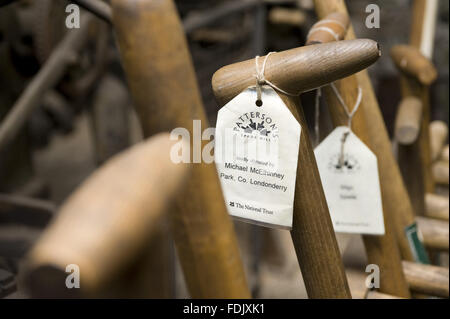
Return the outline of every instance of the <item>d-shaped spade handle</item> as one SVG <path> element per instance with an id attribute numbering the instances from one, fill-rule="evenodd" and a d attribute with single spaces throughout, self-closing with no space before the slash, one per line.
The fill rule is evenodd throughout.
<path id="1" fill-rule="evenodd" d="M 313 151 L 309 139 L 309 135 L 303 113 L 298 101 L 283 94 L 279 94 L 290 110 L 302 126 L 295 193 L 293 219 L 292 237 L 308 294 L 309 298 L 347 298 L 351 297 L 342 262 L 321 183 Z M 307 46 L 273 54 L 267 61 L 265 77 L 278 87 L 289 92 L 304 92 L 359 71 L 377 60 L 380 54 L 377 43 L 371 40 L 353 40 Z M 213 76 L 212 83 L 215 95 L 220 104 L 224 104 L 247 87 L 255 84 L 255 60 L 249 60 L 220 68 Z"/>
<path id="2" fill-rule="evenodd" d="M 298 93 L 309 91 L 364 69 L 374 63 L 380 56 L 380 50 L 378 45 L 375 41 L 367 39 L 343 41 L 330 43 L 311 45 L 275 53 L 268 58 L 265 70 L 265 77 L 277 86 L 287 92 Z M 244 89 L 255 84 L 255 59 L 251 59 L 223 67 L 214 73 L 212 80 L 212 84 L 215 95 L 220 104 L 225 104 Z"/>

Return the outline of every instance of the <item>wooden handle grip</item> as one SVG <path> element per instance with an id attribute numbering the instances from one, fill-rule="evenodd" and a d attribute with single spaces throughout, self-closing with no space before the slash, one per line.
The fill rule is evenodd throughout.
<path id="1" fill-rule="evenodd" d="M 429 126 L 430 134 L 430 139 L 431 157 L 433 161 L 438 159 L 442 153 L 443 148 L 447 139 L 448 133 L 448 128 L 446 123 L 442 121 L 432 121 Z"/>
<path id="2" fill-rule="evenodd" d="M 418 98 L 411 96 L 403 98 L 398 108 L 397 114 L 395 122 L 395 138 L 400 144 L 407 145 L 411 144 L 418 139 L 421 126 L 422 116 L 422 102 Z"/>
<path id="3" fill-rule="evenodd" d="M 376 61 L 380 55 L 378 44 L 374 41 L 367 39 L 343 41 L 301 47 L 272 54 L 267 61 L 265 72 L 265 77 L 283 90 L 295 94 L 311 90 L 364 69 Z M 224 104 L 246 88 L 255 84 L 255 61 L 252 59 L 223 67 L 214 73 L 212 80 L 213 88 L 220 104 Z"/>
<path id="4" fill-rule="evenodd" d="M 425 196 L 425 215 L 428 217 L 440 219 L 449 221 L 449 200 L 448 196 L 443 196 L 435 194 L 427 193 Z"/>
<path id="5" fill-rule="evenodd" d="M 449 248 L 449 225 L 448 221 L 440 220 L 431 218 L 421 217 L 417 217 L 416 220 L 421 231 L 423 238 L 424 245 L 431 250 L 444 251 L 448 252 Z"/>
<path id="6" fill-rule="evenodd" d="M 390 53 L 393 60 L 398 69 L 408 75 L 413 77 L 418 80 L 422 84 L 428 86 L 436 80 L 437 76 L 437 71 L 430 60 L 423 56 L 419 50 L 411 46 L 405 45 L 397 45 L 392 48 Z"/>
<path id="7" fill-rule="evenodd" d="M 341 40 L 344 38 L 349 24 L 349 20 L 348 15 L 339 12 L 335 12 L 328 15 L 323 19 L 315 23 L 311 28 L 307 36 L 306 45 L 324 43 Z"/>
<path id="8" fill-rule="evenodd" d="M 430 265 L 420 264 L 406 261 L 402 261 L 403 269 L 407 280 L 411 290 L 416 292 L 445 298 L 449 298 L 449 269 L 447 268 Z"/>
<path id="9" fill-rule="evenodd" d="M 168 134 L 159 134 L 114 157 L 87 179 L 63 205 L 58 215 L 29 254 L 27 268 L 27 284 L 33 296 L 44 297 L 64 297 L 80 289 L 66 289 L 65 282 L 67 265 L 76 264 L 80 268 L 81 290 L 83 296 L 94 296 L 100 290 L 133 260 L 146 245 L 158 227 L 163 214 L 168 210 L 173 199 L 181 187 L 190 167 L 188 164 L 173 164 L 170 158 L 170 151 L 173 144 Z"/>

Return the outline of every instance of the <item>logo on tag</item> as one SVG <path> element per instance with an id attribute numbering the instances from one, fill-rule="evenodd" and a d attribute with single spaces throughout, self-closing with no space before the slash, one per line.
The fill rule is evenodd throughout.
<path id="1" fill-rule="evenodd" d="M 340 154 L 336 153 L 330 159 L 328 166 L 329 170 L 333 171 L 334 173 L 341 174 L 353 174 L 359 170 L 361 169 L 360 163 L 358 161 L 353 155 L 349 154 L 344 154 L 344 159 L 342 163 L 340 161 Z"/>
<path id="2" fill-rule="evenodd" d="M 264 113 L 256 111 L 254 112 L 249 112 L 245 113 L 238 117 L 236 121 L 235 131 L 237 131 L 254 136 L 255 134 L 260 137 L 273 138 L 278 138 L 278 128 L 276 124 L 271 117 Z"/>

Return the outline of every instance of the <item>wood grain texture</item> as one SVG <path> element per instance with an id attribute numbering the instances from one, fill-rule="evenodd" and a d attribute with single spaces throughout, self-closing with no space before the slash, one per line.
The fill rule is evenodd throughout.
<path id="1" fill-rule="evenodd" d="M 449 225 L 448 221 L 434 219 L 432 218 L 417 217 L 416 219 L 421 231 L 423 237 L 423 241 L 426 247 L 431 250 L 438 251 L 444 251 L 448 252 L 449 248 Z"/>
<path id="2" fill-rule="evenodd" d="M 431 122 L 429 127 L 430 131 L 430 140 L 431 156 L 431 160 L 434 161 L 438 159 L 441 155 L 446 141 L 448 136 L 448 128 L 446 122 L 436 120 Z"/>
<path id="3" fill-rule="evenodd" d="M 414 213 L 418 216 L 423 216 L 425 213 L 425 208 L 424 197 L 425 189 L 423 179 L 424 181 L 421 158 L 420 157 L 420 146 L 417 140 L 411 144 L 397 144 L 397 159 L 400 164 L 400 170 L 414 210 Z"/>
<path id="4" fill-rule="evenodd" d="M 363 239 L 368 259 L 368 263 L 373 264 L 377 264 L 380 268 L 381 277 L 380 280 L 382 283 L 379 290 L 381 292 L 402 297 L 410 297 L 408 286 L 402 272 L 401 258 L 393 231 L 391 223 L 386 213 L 387 208 L 384 199 L 382 199 L 385 224 L 385 236 L 377 236 L 363 235 Z M 329 85 L 322 88 L 334 126 L 347 126 L 348 121 L 348 117 L 344 108 L 341 104 L 334 91 Z M 351 113 L 355 105 L 358 93 L 358 84 L 355 74 L 335 82 L 336 88 Z M 364 116 L 364 100 L 362 104 L 354 116 L 352 122 L 352 130 L 361 140 L 365 144 L 370 148 L 370 141 L 368 133 L 366 120 Z M 383 184 L 380 180 L 383 196 Z M 329 19 L 329 15 L 324 18 Z"/>
<path id="5" fill-rule="evenodd" d="M 393 61 L 398 69 L 405 74 L 416 79 L 420 83 L 427 86 L 431 85 L 437 78 L 437 71 L 431 61 L 421 54 L 422 53 L 418 49 L 408 45 L 396 45 L 391 48 L 390 53 Z"/>
<path id="6" fill-rule="evenodd" d="M 193 120 L 200 120 L 203 128 L 209 127 L 202 104 L 191 59 L 182 27 L 173 2 L 169 0 L 112 0 L 113 20 L 123 64 L 134 101 L 145 135 L 150 136 L 158 132 L 166 130 L 170 131 L 177 127 L 186 128 L 193 137 Z M 226 209 L 214 163 L 208 164 L 203 162 L 195 164 L 183 194 L 177 201 L 177 209 L 172 216 L 172 225 L 176 246 L 191 297 L 196 298 L 246 298 L 250 296 L 233 226 Z M 191 144 L 191 150 L 206 145 L 207 141 L 203 141 L 200 146 Z"/>
<path id="7" fill-rule="evenodd" d="M 438 161 L 432 164 L 432 171 L 433 177 L 436 183 L 438 184 L 445 185 L 449 186 L 449 162 L 447 161 Z"/>
<path id="8" fill-rule="evenodd" d="M 293 227 L 291 233 L 308 294 L 309 298 L 349 298 L 350 294 L 328 209 L 322 187 L 303 112 L 299 103 L 296 99 L 280 94 L 286 105 L 302 127 L 302 132 L 299 152 L 294 207 Z M 326 75 L 325 68 L 321 71 L 320 76 L 311 71 L 315 68 L 316 64 L 307 60 L 323 60 L 322 54 L 328 58 L 329 51 L 333 51 L 333 59 L 338 60 L 344 59 L 341 55 L 348 57 L 358 55 L 358 52 L 350 52 L 348 44 L 355 48 L 351 42 L 343 42 L 330 44 L 321 44 L 277 53 L 267 62 L 266 77 L 283 89 L 289 88 L 296 92 L 304 90 L 306 83 L 310 81 L 304 76 L 309 75 L 317 81 L 313 86 L 310 82 L 308 87 L 322 86 L 330 81 L 335 80 L 337 76 L 347 76 L 337 68 L 353 69 L 356 63 L 360 67 L 366 62 L 354 60 L 343 63 L 328 63 L 330 75 Z M 223 105 L 236 95 L 249 86 L 255 83 L 254 75 L 255 69 L 254 60 L 249 60 L 224 67 L 216 72 L 213 78 L 213 89 L 217 100 Z M 372 61 L 374 55 L 361 54 Z M 378 57 L 378 49 L 370 43 L 371 50 L 375 50 Z M 306 65 L 311 65 L 310 69 L 302 71 Z M 301 72 L 293 73 L 292 69 Z M 361 48 L 366 46 L 357 46 Z"/>
<path id="9" fill-rule="evenodd" d="M 449 162 L 449 144 L 447 144 L 442 150 L 441 154 L 440 155 L 440 159 L 445 161 Z"/>
<path id="10" fill-rule="evenodd" d="M 363 91 L 363 108 L 367 123 L 371 123 L 367 127 L 369 135 L 370 141 L 369 145 L 376 155 L 378 159 L 380 178 L 382 189 L 383 202 L 385 206 L 385 216 L 389 219 L 393 219 L 393 225 L 403 260 L 413 260 L 413 256 L 404 229 L 414 222 L 414 212 L 398 166 L 392 152 L 390 140 L 386 128 L 373 88 L 366 70 L 356 73 L 357 80 Z M 315 0 L 316 13 L 320 19 L 333 12 L 341 12 L 348 14 L 344 0 Z M 355 38 L 355 33 L 351 24 L 345 38 L 347 40 Z"/>
<path id="11" fill-rule="evenodd" d="M 449 200 L 448 196 L 444 196 L 430 193 L 425 194 L 425 214 L 427 217 L 440 219 L 449 221 Z"/>
<path id="12" fill-rule="evenodd" d="M 409 145 L 413 143 L 418 137 L 420 131 L 422 114 L 422 104 L 420 100 L 415 97 L 409 96 L 402 99 L 400 104 L 399 104 L 395 121 L 395 129 L 394 127 L 395 140 L 399 143 L 405 145 Z"/>
<path id="13" fill-rule="evenodd" d="M 433 296 L 448 298 L 449 296 L 449 269 L 447 268 L 430 265 L 419 264 L 407 261 L 403 261 L 403 267 L 405 275 L 410 286 L 410 289 L 416 292 Z"/>
<path id="14" fill-rule="evenodd" d="M 342 13 L 336 12 L 330 14 L 323 19 L 320 20 L 312 26 L 308 34 L 306 44 L 307 45 L 322 43 L 326 43 L 338 40 L 342 40 L 345 36 L 349 22 L 348 16 Z"/>
<path id="15" fill-rule="evenodd" d="M 34 297 L 66 297 L 70 296 L 95 297 L 113 281 L 119 280 L 120 273 L 140 255 L 157 232 L 164 215 L 171 207 L 172 199 L 180 190 L 191 166 L 173 164 L 169 159 L 170 150 L 174 142 L 169 140 L 169 134 L 160 134 L 114 157 L 90 176 L 65 202 L 56 218 L 46 230 L 28 256 L 26 283 Z M 80 289 L 67 289 L 65 285 L 66 265 L 77 264 L 80 270 Z M 153 254 L 153 258 L 161 258 Z"/>
<path id="16" fill-rule="evenodd" d="M 380 55 L 378 45 L 375 41 L 364 39 L 359 40 L 343 41 L 332 43 L 319 44 L 301 47 L 272 54 L 267 61 L 265 72 L 265 77 L 285 91 L 295 94 L 311 90 L 364 69 L 376 61 Z M 224 104 L 238 94 L 242 89 L 255 84 L 255 60 L 251 59 L 223 67 L 214 73 L 212 80 L 212 84 L 220 104 Z"/>
<path id="17" fill-rule="evenodd" d="M 401 297 L 397 297 L 392 295 L 380 293 L 374 290 L 369 290 L 367 293 L 366 299 L 405 299 Z"/>

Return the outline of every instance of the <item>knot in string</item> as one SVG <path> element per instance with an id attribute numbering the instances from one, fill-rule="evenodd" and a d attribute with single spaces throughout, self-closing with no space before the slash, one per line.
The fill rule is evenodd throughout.
<path id="1" fill-rule="evenodd" d="M 360 86 L 358 86 L 358 92 L 357 99 L 354 106 L 352 110 L 350 111 L 347 105 L 339 93 L 339 92 L 333 82 L 330 85 L 334 92 L 340 103 L 343 107 L 347 115 L 348 119 L 348 128 L 349 130 L 343 133 L 343 135 L 341 139 L 341 147 L 339 159 L 339 166 L 343 168 L 344 162 L 344 145 L 347 139 L 347 138 L 352 130 L 352 120 L 361 103 L 362 97 L 362 90 Z"/>
<path id="2" fill-rule="evenodd" d="M 256 104 L 260 106 L 261 104 L 262 106 L 261 95 L 261 87 L 266 84 L 270 86 L 274 89 L 280 92 L 290 96 L 298 96 L 299 94 L 300 93 L 294 94 L 293 94 L 283 90 L 267 79 L 265 77 L 265 69 L 268 58 L 272 54 L 276 52 L 269 52 L 265 57 L 263 61 L 263 63 L 261 69 L 259 67 L 259 62 L 258 64 L 259 56 L 255 56 L 255 65 L 256 73 L 255 75 L 256 79 L 257 99 Z"/>

